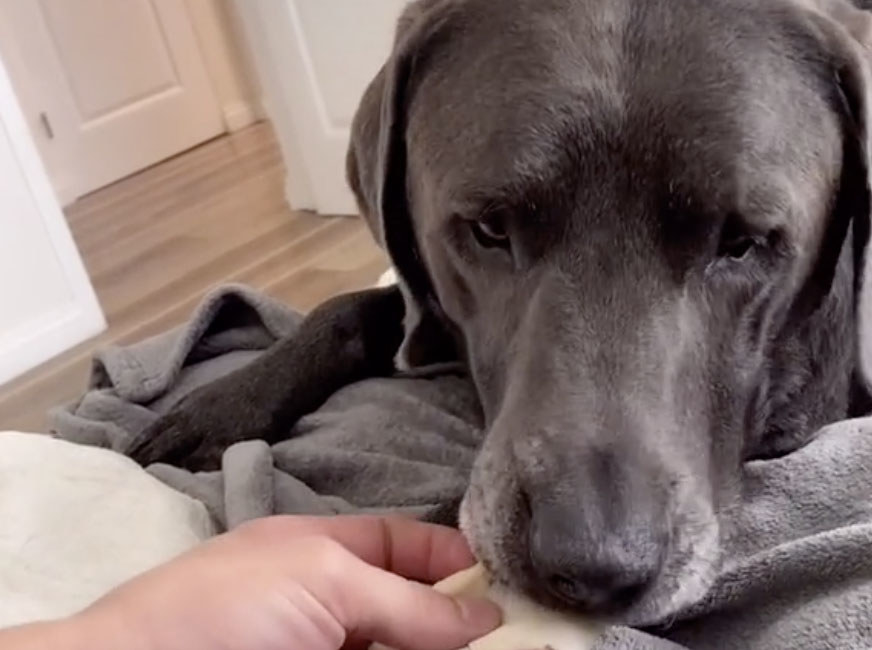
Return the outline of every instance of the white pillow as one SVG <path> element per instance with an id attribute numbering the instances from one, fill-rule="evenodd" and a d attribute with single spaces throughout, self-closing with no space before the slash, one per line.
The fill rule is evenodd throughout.
<path id="1" fill-rule="evenodd" d="M 0 605 L 0 627 L 67 616 L 82 609 L 119 584 L 191 548 L 215 532 L 204 505 L 164 485 L 126 457 L 108 450 L 73 444 L 43 435 L 0 431 Z"/>

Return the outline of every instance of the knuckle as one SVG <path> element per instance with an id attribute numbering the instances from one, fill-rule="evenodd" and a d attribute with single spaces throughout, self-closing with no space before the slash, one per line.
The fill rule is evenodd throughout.
<path id="1" fill-rule="evenodd" d="M 312 562 L 312 566 L 317 568 L 318 572 L 322 574 L 329 579 L 344 577 L 347 573 L 349 552 L 338 542 L 328 537 L 321 535 L 316 535 L 300 540 L 306 547 L 301 549 Z"/>
<path id="2" fill-rule="evenodd" d="M 261 519 L 256 519 L 245 522 L 236 527 L 234 531 L 239 538 L 243 538 L 254 543 L 262 543 L 275 537 L 277 532 L 276 522 L 270 518 L 263 518 Z"/>
<path id="3" fill-rule="evenodd" d="M 292 543 L 296 555 L 306 558 L 309 565 L 328 578 L 341 577 L 348 569 L 350 552 L 340 543 L 328 536 L 317 532 L 304 533 L 285 517 L 267 517 L 242 523 L 234 529 L 234 534 L 237 538 L 257 546 L 276 545 L 286 549 Z"/>

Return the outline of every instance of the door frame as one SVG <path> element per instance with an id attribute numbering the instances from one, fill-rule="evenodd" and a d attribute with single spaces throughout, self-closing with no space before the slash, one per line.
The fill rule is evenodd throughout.
<path id="1" fill-rule="evenodd" d="M 29 192 L 42 218 L 42 225 L 63 271 L 68 288 L 74 297 L 66 309 L 47 312 L 42 322 L 30 323 L 0 340 L 0 385 L 105 330 L 106 321 L 44 167 L 2 58 L 0 56 L 0 127 L 8 138 L 23 175 L 27 181 Z M 0 206 L 1 210 L 15 207 Z"/>
<path id="2" fill-rule="evenodd" d="M 62 151 L 52 146 L 44 127 L 39 121 L 38 111 L 24 109 L 32 107 L 42 107 L 52 112 L 58 101 L 48 88 L 36 81 L 29 72 L 27 62 L 18 48 L 18 40 L 19 36 L 10 21 L 3 20 L 3 10 L 0 4 L 0 61 L 4 66 L 4 74 L 13 91 L 18 111 L 23 115 L 31 141 L 36 148 L 45 171 L 48 175 L 55 197 L 61 206 L 71 205 L 79 196 L 75 175 L 69 174 L 70 164 L 65 158 Z"/>

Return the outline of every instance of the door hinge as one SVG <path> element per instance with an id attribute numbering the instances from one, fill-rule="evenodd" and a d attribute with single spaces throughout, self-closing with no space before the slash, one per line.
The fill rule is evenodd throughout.
<path id="1" fill-rule="evenodd" d="M 45 112 L 41 112 L 39 118 L 40 116 L 40 121 L 44 129 L 46 134 L 49 139 L 54 139 L 54 132 L 48 117 Z"/>

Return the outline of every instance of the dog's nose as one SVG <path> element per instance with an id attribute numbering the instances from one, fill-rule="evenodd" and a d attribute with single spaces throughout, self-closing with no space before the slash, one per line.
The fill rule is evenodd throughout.
<path id="1" fill-rule="evenodd" d="M 648 524 L 620 529 L 591 531 L 588 527 L 589 522 L 581 522 L 564 508 L 559 506 L 540 506 L 533 509 L 529 543 L 530 557 L 537 585 L 566 606 L 585 612 L 618 612 L 631 606 L 657 578 L 665 555 L 665 537 L 657 526 L 650 530 Z"/>
<path id="2" fill-rule="evenodd" d="M 529 454 L 529 436 L 523 446 L 517 446 L 519 497 L 528 521 L 527 538 L 518 541 L 526 546 L 528 562 L 525 573 L 530 594 L 583 613 L 618 616 L 638 604 L 659 579 L 670 545 L 670 483 L 668 469 L 654 454 L 642 454 L 631 445 L 613 443 L 609 446 L 577 445 L 557 454 L 557 445 L 538 444 Z"/>

